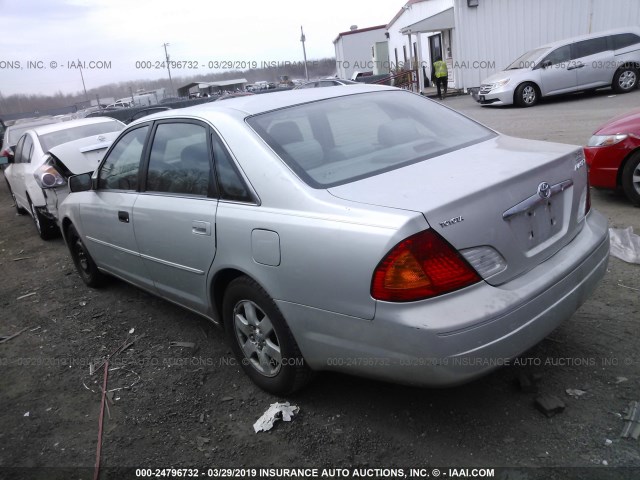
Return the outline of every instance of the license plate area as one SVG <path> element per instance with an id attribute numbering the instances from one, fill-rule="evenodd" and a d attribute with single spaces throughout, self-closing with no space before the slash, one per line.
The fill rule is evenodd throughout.
<path id="1" fill-rule="evenodd" d="M 562 235 L 565 228 L 565 220 L 570 214 L 570 204 L 567 200 L 570 196 L 570 189 L 538 203 L 510 217 L 508 221 L 512 232 L 521 249 L 531 255 L 536 254 L 541 249 L 546 247 L 548 242 L 553 243 L 554 237 Z"/>

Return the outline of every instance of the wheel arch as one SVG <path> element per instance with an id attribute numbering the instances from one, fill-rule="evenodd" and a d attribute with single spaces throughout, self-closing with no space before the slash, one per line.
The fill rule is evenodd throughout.
<path id="1" fill-rule="evenodd" d="M 638 147 L 633 150 L 627 154 L 620 164 L 617 172 L 616 179 L 616 187 L 622 187 L 622 177 L 624 169 L 626 165 L 631 159 L 631 158 L 637 156 L 635 155 L 640 155 L 640 147 Z"/>
<path id="2" fill-rule="evenodd" d="M 520 87 L 525 84 L 529 84 L 533 85 L 533 86 L 536 91 L 537 96 L 539 101 L 542 97 L 541 93 L 541 89 L 537 82 L 533 80 L 524 80 L 520 82 L 519 82 L 513 91 L 513 103 L 514 105 L 518 105 L 518 103 L 516 99 L 517 92 Z"/>
<path id="3" fill-rule="evenodd" d="M 253 276 L 246 272 L 236 268 L 228 267 L 216 272 L 212 280 L 210 288 L 211 302 L 214 318 L 217 319 L 219 324 L 224 330 L 224 320 L 222 317 L 222 309 L 225 292 L 230 283 L 241 276 L 245 276 L 256 282 L 270 297 L 271 295 L 268 289 L 263 286 L 265 285 Z"/>

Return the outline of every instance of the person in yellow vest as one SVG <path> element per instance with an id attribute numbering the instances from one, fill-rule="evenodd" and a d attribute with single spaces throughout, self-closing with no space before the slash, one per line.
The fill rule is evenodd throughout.
<path id="1" fill-rule="evenodd" d="M 432 73 L 432 80 L 436 85 L 438 98 L 442 101 L 447 92 L 448 76 L 448 71 L 447 66 L 440 56 L 438 56 L 433 64 Z M 444 94 L 442 94 L 442 86 L 443 88 Z"/>

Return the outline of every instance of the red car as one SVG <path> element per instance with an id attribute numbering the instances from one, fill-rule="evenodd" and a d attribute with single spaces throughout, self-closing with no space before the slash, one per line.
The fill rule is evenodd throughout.
<path id="1" fill-rule="evenodd" d="M 637 206 L 640 206 L 640 109 L 636 109 L 625 114 L 615 117 L 598 129 L 593 135 L 584 149 L 587 164 L 589 168 L 589 179 L 592 186 L 598 188 L 616 189 L 621 186 L 629 200 Z"/>

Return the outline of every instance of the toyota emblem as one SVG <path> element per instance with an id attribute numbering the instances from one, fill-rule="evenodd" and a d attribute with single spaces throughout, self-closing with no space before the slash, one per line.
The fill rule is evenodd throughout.
<path id="1" fill-rule="evenodd" d="M 540 197 L 544 199 L 549 198 L 551 193 L 551 189 L 550 185 L 546 182 L 543 182 L 538 185 L 537 192 Z"/>

